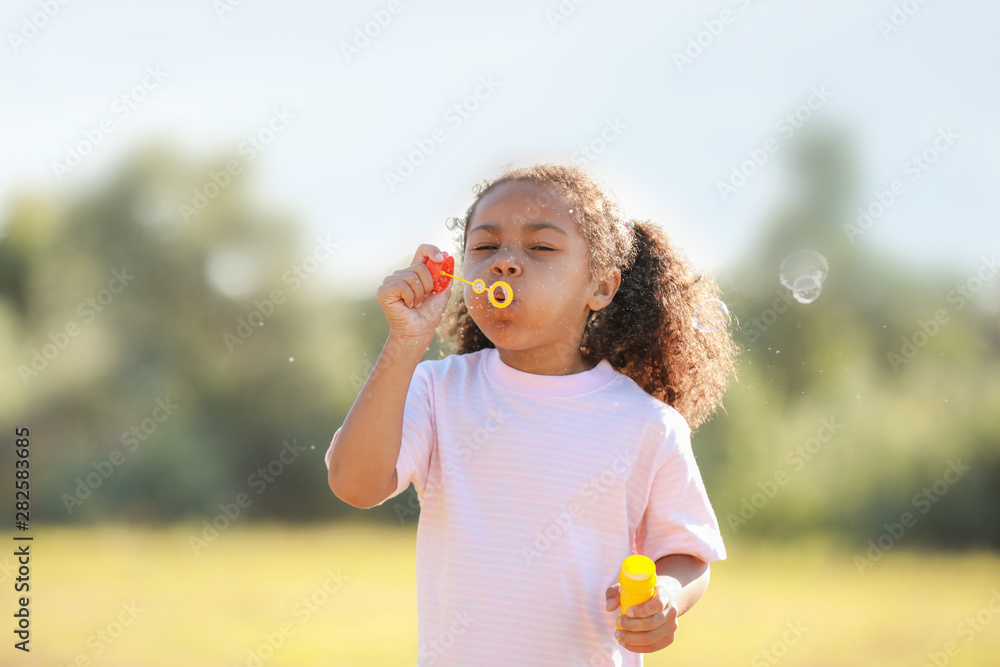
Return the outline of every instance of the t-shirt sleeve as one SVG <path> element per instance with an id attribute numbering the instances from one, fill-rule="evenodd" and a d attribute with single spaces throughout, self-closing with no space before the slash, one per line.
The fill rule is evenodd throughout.
<path id="1" fill-rule="evenodd" d="M 654 473 L 645 512 L 636 533 L 635 551 L 656 560 L 670 554 L 690 554 L 708 562 L 726 559 L 726 553 L 717 518 L 708 497 L 699 468 L 692 452 L 689 428 L 685 422 L 667 430 L 668 452 L 666 458 Z"/>
<path id="2" fill-rule="evenodd" d="M 433 396 L 431 375 L 427 362 L 423 361 L 416 366 L 406 397 L 402 430 L 402 441 L 396 465 L 397 485 L 394 490 L 383 502 L 402 493 L 412 483 L 421 496 L 427 480 L 431 452 L 436 443 L 436 430 L 434 422 Z M 342 429 L 342 425 L 335 432 L 325 457 L 326 468 L 329 468 L 337 436 Z"/>

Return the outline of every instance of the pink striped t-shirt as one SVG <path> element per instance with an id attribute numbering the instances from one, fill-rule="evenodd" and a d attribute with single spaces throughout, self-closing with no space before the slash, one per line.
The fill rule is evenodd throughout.
<path id="1" fill-rule="evenodd" d="M 417 364 L 405 402 L 402 442 L 396 468 L 399 482 L 390 499 L 414 484 L 421 505 L 416 538 L 419 666 L 642 666 L 644 655 L 626 650 L 614 640 L 617 612 L 605 611 L 605 589 L 616 582 L 623 559 L 636 552 L 656 559 L 669 554 L 691 554 L 709 562 L 727 558 L 720 530 L 691 447 L 689 426 L 679 412 L 652 396 L 604 360 L 590 370 L 570 375 L 543 375 L 524 372 L 505 365 L 494 347 Z M 337 429 L 325 459 L 328 466 L 341 427 Z M 406 502 L 395 501 L 400 515 L 411 512 Z"/>

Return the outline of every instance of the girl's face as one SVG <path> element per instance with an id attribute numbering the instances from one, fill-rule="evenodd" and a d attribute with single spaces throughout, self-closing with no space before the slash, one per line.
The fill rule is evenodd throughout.
<path id="1" fill-rule="evenodd" d="M 488 287 L 500 279 L 510 284 L 514 294 L 512 304 L 499 309 L 490 303 L 486 291 L 476 294 L 471 285 L 463 283 L 465 302 L 473 320 L 498 349 L 504 362 L 527 372 L 561 374 L 583 371 L 579 347 L 590 311 L 602 309 L 610 302 L 620 282 L 620 273 L 604 281 L 589 278 L 589 248 L 565 202 L 558 194 L 530 181 L 515 181 L 502 184 L 485 195 L 479 202 L 467 228 L 463 278 L 471 282 L 481 278 Z"/>

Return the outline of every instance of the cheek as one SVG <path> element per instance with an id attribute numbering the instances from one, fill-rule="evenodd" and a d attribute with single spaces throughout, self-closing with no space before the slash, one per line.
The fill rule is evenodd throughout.
<path id="1" fill-rule="evenodd" d="M 471 314 L 475 315 L 482 312 L 486 308 L 490 307 L 486 301 L 485 292 L 481 294 L 477 294 L 474 290 L 472 286 L 464 284 L 463 297 L 466 307 Z"/>

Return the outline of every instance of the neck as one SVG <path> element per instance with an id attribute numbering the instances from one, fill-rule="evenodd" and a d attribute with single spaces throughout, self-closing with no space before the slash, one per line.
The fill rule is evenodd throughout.
<path id="1" fill-rule="evenodd" d="M 523 372 L 544 375 L 569 375 L 589 371 L 597 365 L 589 363 L 584 360 L 578 349 L 571 353 L 561 355 L 550 349 L 514 350 L 501 348 L 497 348 L 500 358 L 507 366 Z"/>

